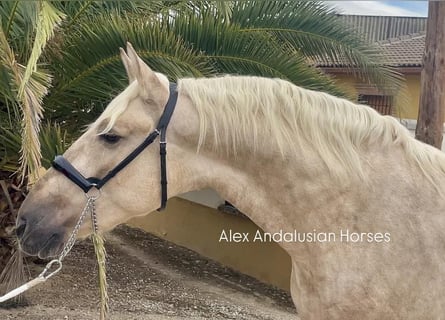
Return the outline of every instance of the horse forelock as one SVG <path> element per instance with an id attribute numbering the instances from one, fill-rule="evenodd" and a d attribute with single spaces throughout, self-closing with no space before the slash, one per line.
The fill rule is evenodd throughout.
<path id="1" fill-rule="evenodd" d="M 136 79 L 122 92 L 112 100 L 104 111 L 101 115 L 96 121 L 93 125 L 96 124 L 100 126 L 97 134 L 107 133 L 112 129 L 116 122 L 119 118 L 124 112 L 127 108 L 132 99 L 135 99 L 140 93 L 140 88 Z M 169 87 L 169 81 L 167 77 L 161 73 L 155 72 L 155 73 L 159 80 L 165 87 Z"/>
<path id="2" fill-rule="evenodd" d="M 137 97 L 139 93 L 137 81 L 133 81 L 127 88 L 113 99 L 106 108 L 98 119 L 93 123 L 99 126 L 98 134 L 106 133 L 110 131 L 113 127 L 118 119 L 124 112 L 127 108 L 131 100 Z"/>
<path id="3" fill-rule="evenodd" d="M 406 154 L 408 160 L 415 163 L 430 182 L 435 183 L 438 174 L 445 174 L 445 156 L 440 152 L 412 138 L 407 130 L 395 118 L 378 114 L 374 109 L 323 93 L 304 89 L 283 80 L 240 76 L 226 76 L 222 77 L 197 79 L 189 78 L 180 80 L 178 86 L 180 94 L 186 94 L 194 104 L 199 118 L 198 152 L 206 142 L 206 136 L 211 132 L 214 150 L 221 150 L 223 145 L 226 152 L 236 154 L 238 149 L 249 146 L 255 153 L 266 136 L 270 145 L 276 145 L 283 156 L 290 152 L 303 152 L 301 146 L 311 147 L 320 157 L 334 176 L 342 179 L 354 177 L 364 178 L 360 148 L 377 144 L 382 148 L 390 148 L 399 145 Z"/>

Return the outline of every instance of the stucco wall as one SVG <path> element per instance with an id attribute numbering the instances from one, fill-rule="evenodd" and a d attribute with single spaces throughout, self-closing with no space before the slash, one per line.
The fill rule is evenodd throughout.
<path id="1" fill-rule="evenodd" d="M 264 282 L 272 284 L 289 291 L 291 265 L 289 255 L 275 243 L 265 242 L 234 243 L 224 242 L 219 242 L 222 230 L 238 232 L 247 232 L 252 236 L 259 228 L 247 218 L 230 215 L 208 207 L 181 198 L 174 198 L 169 200 L 166 212 L 154 212 L 146 216 L 133 219 L 127 224 L 137 227 L 180 245 L 188 248 L 241 272 L 252 276 Z"/>
<path id="2" fill-rule="evenodd" d="M 399 117 L 403 119 L 417 119 L 418 115 L 419 104 L 420 94 L 420 74 L 418 75 L 406 75 L 407 84 L 407 88 L 406 92 L 402 93 L 402 94 L 406 95 L 406 103 L 404 103 L 402 98 L 398 106 L 400 113 Z"/>
<path id="3" fill-rule="evenodd" d="M 397 98 L 396 111 L 396 116 L 402 119 L 417 119 L 419 102 L 420 94 L 420 74 L 413 74 L 411 75 L 405 75 L 406 81 L 406 90 L 403 90 Z M 335 78 L 338 82 L 339 86 L 343 88 L 352 98 L 357 98 L 359 91 L 358 93 L 356 82 L 358 81 L 350 75 L 344 74 L 336 74 Z"/>

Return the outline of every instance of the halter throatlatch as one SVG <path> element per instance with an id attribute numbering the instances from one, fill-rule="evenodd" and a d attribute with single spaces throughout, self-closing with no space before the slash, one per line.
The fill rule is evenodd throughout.
<path id="1" fill-rule="evenodd" d="M 170 93 L 168 101 L 161 116 L 157 126 L 145 139 L 141 144 L 137 147 L 125 158 L 111 170 L 101 179 L 96 177 L 85 178 L 70 162 L 60 155 L 56 156 L 52 164 L 54 168 L 65 175 L 69 179 L 78 186 L 86 193 L 92 188 L 100 189 L 112 178 L 124 168 L 142 152 L 143 150 L 154 142 L 159 135 L 160 137 L 160 165 L 161 177 L 160 181 L 161 187 L 161 205 L 158 211 L 165 209 L 167 200 L 167 189 L 166 144 L 166 131 L 177 102 L 178 94 L 176 90 L 176 84 L 170 83 Z"/>

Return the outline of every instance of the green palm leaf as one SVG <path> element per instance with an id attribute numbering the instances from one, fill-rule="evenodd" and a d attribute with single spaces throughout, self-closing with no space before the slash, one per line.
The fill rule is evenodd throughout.
<path id="1" fill-rule="evenodd" d="M 37 63 L 41 55 L 44 48 L 49 40 L 54 34 L 54 30 L 61 22 L 64 17 L 64 14 L 57 10 L 47 1 L 39 1 L 39 10 L 37 22 L 35 27 L 36 33 L 33 44 L 33 48 L 28 60 L 27 66 L 19 88 L 18 95 L 20 98 L 24 93 L 25 89 L 31 76 L 37 69 Z"/>
<path id="2" fill-rule="evenodd" d="M 120 16 L 133 15 L 138 16 L 142 15 L 145 16 L 159 13 L 167 8 L 169 3 L 173 4 L 175 2 L 166 2 L 159 0 L 155 0 L 147 1 L 143 0 L 123 1 L 115 1 L 103 0 L 101 1 L 91 0 L 85 1 L 65 1 L 55 2 L 54 4 L 59 10 L 64 12 L 67 16 L 66 22 L 64 27 L 64 31 L 68 31 L 101 16 L 113 14 Z"/>
<path id="3" fill-rule="evenodd" d="M 345 25 L 333 11 L 320 1 L 237 1 L 233 7 L 232 22 L 239 25 L 244 33 L 267 33 L 274 37 L 280 42 L 287 43 L 309 59 L 308 62 L 320 61 L 340 64 L 365 82 L 377 85 L 380 89 L 393 91 L 401 88 L 403 78 L 393 69 L 384 65 L 384 59 L 377 48 L 363 40 L 357 32 Z"/>
<path id="4" fill-rule="evenodd" d="M 316 69 L 308 65 L 305 57 L 291 46 L 281 43 L 267 33 L 245 33 L 239 26 L 229 22 L 225 22 L 223 18 L 215 16 L 211 10 L 192 15 L 184 15 L 178 14 L 173 21 L 165 19 L 166 28 L 179 35 L 192 48 L 197 49 L 204 54 L 199 57 L 208 63 L 214 68 L 216 73 L 223 74 L 228 73 L 233 74 L 252 75 L 270 77 L 277 77 L 288 80 L 298 85 L 311 89 L 327 91 L 339 95 L 343 95 L 331 79 Z"/>
<path id="5" fill-rule="evenodd" d="M 35 25 L 36 25 L 39 12 L 39 2 L 35 1 L 0 1 L 0 22 L 5 36 L 11 48 L 15 53 L 18 61 L 26 61 L 30 54 L 32 49 L 35 30 Z"/>
<path id="6" fill-rule="evenodd" d="M 23 179 L 30 173 L 37 177 L 41 157 L 39 137 L 40 123 L 43 110 L 41 104 L 42 99 L 46 95 L 49 84 L 50 78 L 48 74 L 37 70 L 37 63 L 44 47 L 52 35 L 55 27 L 61 20 L 61 14 L 52 8 L 48 2 L 44 1 L 32 3 L 33 8 L 37 6 L 37 10 L 29 10 L 37 15 L 35 27 L 36 32 L 33 41 L 34 44 L 26 68 L 17 62 L 15 53 L 8 40 L 3 30 L 3 23 L 0 32 L 0 58 L 2 62 L 2 82 L 7 84 L 7 89 L 4 98 L 4 104 L 16 106 L 15 109 L 20 108 L 22 118 L 21 122 L 22 126 L 22 142 L 20 162 L 20 171 Z M 17 2 L 10 6 L 2 5 L 1 11 L 5 12 L 8 11 L 8 21 L 5 27 L 11 37 L 13 44 L 15 39 L 14 35 L 18 31 L 14 28 L 21 23 L 21 20 L 24 16 L 21 10 L 32 7 Z"/>
<path id="7" fill-rule="evenodd" d="M 365 82 L 376 84 L 381 89 L 397 89 L 401 86 L 400 75 L 383 65 L 378 50 L 365 42 L 339 19 L 334 12 L 318 1 L 184 1 L 62 1 L 58 2 L 38 1 L 0 1 L 0 23 L 2 30 L 0 37 L 0 101 L 1 125 L 9 127 L 24 115 L 24 150 L 32 145 L 38 146 L 37 134 L 41 115 L 38 107 L 50 84 L 49 73 L 55 77 L 44 101 L 46 117 L 74 130 L 94 120 L 112 98 L 128 84 L 117 48 L 124 46 L 127 41 L 132 42 L 138 53 L 154 70 L 167 74 L 171 80 L 188 76 L 196 77 L 223 74 L 236 74 L 283 78 L 303 87 L 339 95 L 344 95 L 333 80 L 314 66 L 316 62 L 332 61 L 341 63 Z M 37 161 L 38 152 L 26 153 L 22 161 Z M 28 61 L 26 68 L 18 62 Z M 47 71 L 37 62 L 46 64 Z"/>
<path id="8" fill-rule="evenodd" d="M 67 36 L 61 49 L 64 53 L 62 57 L 55 51 L 51 57 L 53 73 L 59 75 L 55 82 L 50 94 L 45 101 L 45 105 L 52 111 L 49 115 L 54 119 L 66 118 L 68 114 L 76 126 L 87 124 L 98 116 L 110 99 L 127 86 L 126 74 L 120 59 L 118 48 L 124 46 L 127 41 L 131 42 L 138 51 L 139 55 L 155 70 L 166 74 L 173 80 L 182 75 L 199 76 L 211 74 L 211 70 L 207 65 L 199 60 L 199 53 L 187 48 L 182 40 L 172 33 L 162 29 L 160 23 L 149 22 L 143 17 L 123 18 L 116 15 L 102 17 Z"/>

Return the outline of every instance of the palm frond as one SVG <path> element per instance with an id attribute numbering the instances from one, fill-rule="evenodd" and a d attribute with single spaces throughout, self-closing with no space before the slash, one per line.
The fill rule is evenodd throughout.
<path id="1" fill-rule="evenodd" d="M 60 127 L 60 125 L 56 123 L 46 122 L 42 127 L 39 135 L 40 139 L 41 150 L 42 158 L 42 166 L 47 169 L 52 166 L 52 162 L 56 155 L 59 155 L 64 153 L 70 145 L 72 141 L 68 134 L 68 132 Z"/>
<path id="2" fill-rule="evenodd" d="M 18 95 L 20 98 L 24 93 L 25 89 L 31 76 L 37 69 L 37 63 L 41 55 L 44 48 L 49 40 L 54 34 L 54 30 L 61 22 L 64 16 L 65 15 L 56 9 L 47 1 L 40 1 L 40 8 L 38 16 L 37 23 L 35 27 L 36 33 L 34 40 L 32 51 L 27 63 L 26 69 L 19 88 Z"/>
<path id="3" fill-rule="evenodd" d="M 305 57 L 291 46 L 282 43 L 268 33 L 246 33 L 237 25 L 225 21 L 220 17 L 216 17 L 211 10 L 192 15 L 186 15 L 178 14 L 173 21 L 164 20 L 166 24 L 165 29 L 169 29 L 180 36 L 189 46 L 202 52 L 200 59 L 206 61 L 215 69 L 215 73 L 228 74 L 252 75 L 270 77 L 277 77 L 288 80 L 296 84 L 310 89 L 326 91 L 339 95 L 345 95 L 335 85 L 331 79 L 313 67 L 309 66 Z"/>
<path id="4" fill-rule="evenodd" d="M 156 70 L 167 74 L 171 79 L 187 76 L 202 76 L 227 73 L 285 78 L 296 84 L 310 89 L 326 91 L 341 96 L 345 95 L 335 84 L 332 79 L 308 64 L 306 55 L 289 42 L 284 42 L 269 31 L 259 32 L 245 32 L 245 28 L 231 22 L 223 15 L 215 15 L 215 7 L 211 3 L 207 6 L 196 3 L 185 3 L 190 6 L 194 5 L 195 10 L 175 11 L 173 16 L 170 9 L 167 14 L 154 16 L 150 19 L 135 16 L 103 15 L 86 24 L 78 25 L 75 31 L 64 37 L 63 46 L 59 48 L 63 55 L 55 53 L 50 57 L 53 73 L 58 75 L 50 94 L 45 101 L 48 108 L 54 111 L 49 114 L 55 120 L 69 117 L 75 127 L 86 124 L 98 116 L 110 99 L 127 85 L 117 48 L 127 41 L 132 42 L 142 57 Z M 251 16 L 244 18 L 254 20 L 258 11 L 252 11 Z M 179 9 L 181 5 L 179 1 L 173 8 Z"/>
<path id="5" fill-rule="evenodd" d="M 164 10 L 164 13 L 173 12 L 172 17 L 179 13 L 184 14 L 199 14 L 199 13 L 211 11 L 213 15 L 221 18 L 226 21 L 229 21 L 231 18 L 234 1 L 218 0 L 181 0 L 183 1 L 172 2 L 170 6 L 167 5 L 166 10 Z"/>
<path id="6" fill-rule="evenodd" d="M 118 48 L 125 46 L 126 41 L 132 42 L 138 53 L 154 70 L 164 73 L 172 80 L 184 75 L 195 76 L 209 75 L 212 71 L 210 67 L 199 59 L 200 53 L 186 47 L 183 40 L 171 32 L 162 28 L 160 23 L 146 21 L 144 17 L 123 18 L 115 15 L 99 17 L 92 23 L 85 25 L 65 38 L 62 48 L 63 56 L 53 53 L 51 66 L 54 74 L 58 75 L 54 82 L 54 86 L 45 101 L 47 108 L 54 111 L 49 114 L 52 119 L 66 119 L 68 114 L 70 118 L 77 127 L 87 124 L 97 117 L 107 103 L 120 91 L 127 86 L 126 74 L 121 62 Z"/>
<path id="7" fill-rule="evenodd" d="M 54 35 L 54 28 L 63 20 L 63 14 L 52 7 L 48 1 L 40 1 L 37 22 L 35 26 L 36 34 L 34 40 L 34 44 L 25 71 L 21 73 L 21 68 L 15 68 L 16 79 L 18 87 L 17 98 L 21 105 L 23 117 L 22 126 L 21 173 L 23 177 L 28 173 L 32 175 L 33 180 L 37 178 L 41 163 L 40 142 L 39 138 L 40 120 L 43 115 L 43 109 L 41 105 L 42 99 L 47 93 L 47 88 L 49 85 L 49 76 L 45 74 L 46 80 L 43 86 L 41 82 L 31 81 L 32 74 L 37 73 L 37 63 L 41 55 L 43 49 L 48 41 Z"/>
<path id="8" fill-rule="evenodd" d="M 11 48 L 15 53 L 17 61 L 26 61 L 31 52 L 35 31 L 34 27 L 37 21 L 39 9 L 39 2 L 35 1 L 21 1 L 0 1 L 0 18 L 2 29 L 5 34 L 5 37 L 8 41 Z"/>
<path id="9" fill-rule="evenodd" d="M 40 145 L 38 136 L 39 128 L 39 123 L 42 113 L 41 101 L 46 92 L 49 81 L 49 76 L 41 72 L 34 72 L 32 77 L 30 77 L 22 95 L 17 95 L 16 103 L 20 106 L 22 113 L 22 144 L 20 162 L 20 174 L 23 180 L 28 174 L 37 175 L 40 167 Z M 25 68 L 16 61 L 14 52 L 10 47 L 2 30 L 0 30 L 0 59 L 9 74 L 10 84 L 13 92 L 18 92 L 23 80 L 25 72 Z"/>
<path id="10" fill-rule="evenodd" d="M 10 6 L 7 14 L 8 18 L 4 20 L 8 22 L 7 23 L 4 29 L 5 35 L 7 37 L 8 37 L 14 18 L 16 12 L 18 7 L 19 1 L 14 1 L 7 4 L 10 5 Z M 4 9 L 2 5 L 2 7 L 3 11 Z M 4 16 L 3 13 L 2 16 Z"/>
<path id="11" fill-rule="evenodd" d="M 357 32 L 347 25 L 330 9 L 321 1 L 237 1 L 233 7 L 232 22 L 239 25 L 244 33 L 268 33 L 280 41 L 288 44 L 296 49 L 313 63 L 319 61 L 340 64 L 364 82 L 375 84 L 382 90 L 398 91 L 402 85 L 403 77 L 392 68 L 385 66 L 380 50 L 371 44 L 366 42 Z"/>
<path id="12" fill-rule="evenodd" d="M 67 131 L 63 129 L 57 123 L 46 122 L 42 127 L 39 136 L 42 157 L 41 160 L 42 166 L 47 169 L 51 167 L 52 161 L 56 155 L 63 154 L 72 141 Z M 0 171 L 5 171 L 13 173 L 19 170 L 20 151 L 22 142 L 20 130 L 20 123 L 16 122 L 14 126 L 0 126 Z"/>
<path id="13" fill-rule="evenodd" d="M 121 16 L 131 15 L 138 16 L 146 16 L 158 13 L 169 6 L 170 2 L 165 3 L 165 1 L 158 0 L 148 1 L 141 0 L 125 1 L 106 1 L 108 0 L 96 1 L 89 0 L 87 1 L 70 1 L 56 2 L 54 5 L 60 10 L 64 12 L 67 16 L 66 23 L 64 27 L 64 31 L 69 31 L 73 28 L 80 26 L 86 22 L 90 21 L 99 16 L 114 14 Z"/>
<path id="14" fill-rule="evenodd" d="M 0 170 L 8 172 L 13 173 L 17 172 L 19 168 L 19 156 L 21 145 L 21 135 L 18 133 L 20 128 L 21 127 L 15 128 L 0 127 Z"/>
<path id="15" fill-rule="evenodd" d="M 24 263 L 23 253 L 21 250 L 15 249 L 12 253 L 7 263 L 2 271 L 0 275 L 0 284 L 4 286 L 7 292 L 12 290 L 16 288 L 27 280 Z M 13 299 L 13 302 L 18 303 L 22 302 L 24 298 L 22 294 Z"/>

